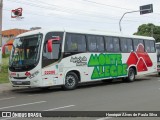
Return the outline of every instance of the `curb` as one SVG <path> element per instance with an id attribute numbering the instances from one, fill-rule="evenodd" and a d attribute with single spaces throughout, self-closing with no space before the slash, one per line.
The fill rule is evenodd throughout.
<path id="1" fill-rule="evenodd" d="M 2 93 L 13 90 L 13 89 L 10 83 L 3 83 L 1 84 L 0 85 L 0 93 Z"/>

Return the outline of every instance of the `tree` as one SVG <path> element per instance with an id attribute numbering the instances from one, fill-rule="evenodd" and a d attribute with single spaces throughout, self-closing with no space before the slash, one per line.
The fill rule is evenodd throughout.
<path id="1" fill-rule="evenodd" d="M 155 26 L 154 24 L 150 23 L 146 24 L 143 24 L 138 27 L 138 31 L 135 33 L 133 34 L 136 35 L 144 36 L 155 37 L 153 38 L 157 41 L 155 42 L 160 42 L 160 26 Z"/>

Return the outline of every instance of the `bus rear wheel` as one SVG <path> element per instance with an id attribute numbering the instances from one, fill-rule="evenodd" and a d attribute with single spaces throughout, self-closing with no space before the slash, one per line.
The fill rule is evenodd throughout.
<path id="1" fill-rule="evenodd" d="M 128 75 L 128 77 L 124 79 L 126 82 L 133 82 L 135 79 L 135 73 L 136 73 L 135 69 L 131 68 L 129 68 Z"/>
<path id="2" fill-rule="evenodd" d="M 74 72 L 71 72 L 67 73 L 67 74 L 65 78 L 65 83 L 63 87 L 63 89 L 68 90 L 72 90 L 76 88 L 78 84 L 78 77 Z"/>

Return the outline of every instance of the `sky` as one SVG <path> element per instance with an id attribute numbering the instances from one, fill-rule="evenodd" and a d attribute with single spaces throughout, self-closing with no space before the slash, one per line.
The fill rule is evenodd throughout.
<path id="1" fill-rule="evenodd" d="M 160 0 L 3 0 L 3 13 L 2 30 L 17 28 L 22 29 L 30 29 L 31 27 L 54 28 L 54 27 L 78 29 L 82 29 L 102 31 L 111 32 L 116 32 L 116 33 L 120 32 L 119 27 L 119 21 L 123 14 L 127 12 L 139 10 L 140 6 L 149 4 L 153 4 L 153 13 L 142 15 L 138 12 L 131 13 L 125 15 L 121 22 L 122 29 L 122 33 L 127 34 L 132 34 L 136 32 L 139 25 L 143 24 L 152 23 L 156 25 L 160 25 Z M 14 19 L 16 18 L 11 18 L 11 11 L 18 8 L 23 8 L 23 14 L 22 12 L 24 18 L 20 20 Z"/>

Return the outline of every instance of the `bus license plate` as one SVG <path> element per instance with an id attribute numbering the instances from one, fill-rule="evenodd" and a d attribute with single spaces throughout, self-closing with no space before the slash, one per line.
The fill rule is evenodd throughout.
<path id="1" fill-rule="evenodd" d="M 17 81 L 16 84 L 22 84 L 22 81 Z"/>

